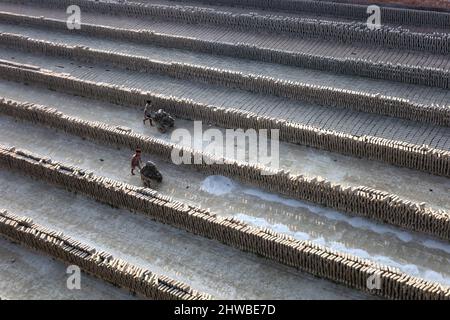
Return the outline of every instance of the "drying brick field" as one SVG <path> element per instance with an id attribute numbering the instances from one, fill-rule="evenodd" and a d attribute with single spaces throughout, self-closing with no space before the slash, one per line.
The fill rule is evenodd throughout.
<path id="1" fill-rule="evenodd" d="M 0 0 L 0 299 L 165 299 L 188 300 L 236 299 L 450 299 L 450 37 L 450 14 L 444 4 L 406 1 L 384 6 L 379 0 L 381 25 L 379 29 L 368 28 L 365 1 L 257 0 Z M 278 130 L 278 136 L 272 133 L 270 146 L 278 145 L 278 167 L 250 161 L 251 149 L 233 140 L 232 152 L 244 152 L 244 159 L 234 159 L 205 151 L 204 136 L 197 137 L 199 120 L 203 128 L 225 136 L 229 130 Z M 162 174 L 163 182 L 145 186 L 139 175 L 130 175 L 130 159 L 139 147 L 144 163 L 150 159 Z M 150 99 L 152 108 L 162 109 L 175 119 L 175 128 L 165 133 L 143 122 L 145 106 Z M 68 286 L 68 266 L 81 269 L 80 289 Z M 77 28 L 70 28 L 68 6 L 80 8 L 80 20 Z M 192 141 L 174 140 L 172 131 L 192 136 Z M 193 163 L 176 164 L 173 154 L 181 154 Z"/>

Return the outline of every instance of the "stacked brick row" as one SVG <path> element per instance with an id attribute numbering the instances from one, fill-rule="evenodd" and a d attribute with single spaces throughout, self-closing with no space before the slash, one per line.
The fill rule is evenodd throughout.
<path id="1" fill-rule="evenodd" d="M 146 100 L 151 99 L 158 108 L 162 108 L 180 118 L 200 120 L 207 122 L 214 123 L 227 128 L 256 129 L 279 129 L 281 140 L 322 149 L 334 152 L 381 161 L 396 165 L 426 172 L 437 175 L 450 177 L 450 151 L 437 149 L 424 145 L 419 145 L 369 136 L 358 136 L 332 131 L 317 128 L 270 117 L 260 116 L 250 112 L 207 105 L 179 98 L 153 94 L 135 89 L 128 89 L 113 85 L 80 80 L 69 76 L 0 64 L 0 77 L 10 80 L 35 83 L 41 84 L 53 89 L 74 93 L 83 96 L 122 105 L 140 106 L 144 105 Z"/>
<path id="2" fill-rule="evenodd" d="M 351 3 L 344 3 L 325 1 L 303 0 L 201 0 L 201 2 L 213 5 L 222 4 L 227 5 L 252 7 L 269 10 L 284 10 L 290 12 L 297 12 L 301 13 L 308 12 L 317 14 L 330 15 L 353 19 L 364 22 L 368 18 L 367 9 L 368 5 L 379 4 L 385 2 L 392 4 L 392 0 L 359 0 L 360 4 L 355 4 L 355 1 L 345 1 Z M 381 7 L 381 16 L 384 23 L 408 24 L 421 26 L 426 25 L 441 27 L 446 27 L 450 26 L 450 14 L 443 12 L 401 9 L 402 8 Z M 416 0 L 416 6 L 444 8 L 450 9 L 450 3 L 446 0 Z M 174 0 L 178 2 L 192 3 L 192 0 Z M 403 1 L 394 1 L 394 3 L 403 3 L 407 4 L 412 1 Z"/>
<path id="3" fill-rule="evenodd" d="M 218 174 L 238 179 L 245 183 L 249 183 L 265 189 L 312 202 L 345 212 L 401 227 L 410 230 L 429 234 L 450 241 L 450 214 L 442 210 L 436 211 L 427 207 L 425 203 L 416 203 L 402 199 L 395 195 L 366 187 L 346 187 L 338 184 L 334 184 L 319 177 L 306 177 L 302 175 L 293 175 L 282 170 L 272 170 L 267 167 L 217 158 L 188 148 L 184 148 L 155 138 L 134 133 L 130 130 L 101 123 L 87 121 L 64 115 L 56 110 L 28 103 L 18 103 L 0 99 L 0 112 L 7 115 L 53 127 L 75 135 L 92 139 L 104 143 L 134 148 L 139 147 L 145 152 L 160 156 L 166 161 L 170 162 L 173 150 L 190 155 L 193 163 L 193 159 L 203 159 L 203 163 L 195 165 L 187 164 L 186 168 L 196 169 L 211 174 Z"/>
<path id="4" fill-rule="evenodd" d="M 444 33 L 423 33 L 415 32 L 399 27 L 382 26 L 379 30 L 373 31 L 368 28 L 366 22 L 352 22 L 330 21 L 314 19 L 308 19 L 286 16 L 266 15 L 262 16 L 254 13 L 238 14 L 230 12 L 225 12 L 213 9 L 189 6 L 170 6 L 166 5 L 126 2 L 122 3 L 101 1 L 81 0 L 26 0 L 20 2 L 29 3 L 37 2 L 41 5 L 47 5 L 53 7 L 66 7 L 70 5 L 79 5 L 82 11 L 88 11 L 98 13 L 115 14 L 173 20 L 196 24 L 200 23 L 215 25 L 242 30 L 264 31 L 269 32 L 333 40 L 348 43 L 358 42 L 374 45 L 381 45 L 394 48 L 413 50 L 422 50 L 435 53 L 444 54 L 450 53 L 450 34 Z"/>
<path id="5" fill-rule="evenodd" d="M 14 215 L 0 209 L 0 235 L 4 236 L 36 250 L 41 251 L 68 264 L 76 265 L 86 272 L 111 283 L 150 299 L 169 299 L 184 300 L 211 299 L 209 295 L 197 292 L 187 285 L 164 276 L 159 276 L 148 270 L 138 267 L 118 258 L 114 258 L 111 254 L 96 249 L 65 236 L 61 233 L 33 223 L 31 219 Z"/>
<path id="6" fill-rule="evenodd" d="M 420 8 L 420 10 L 428 9 L 432 9 L 439 10 L 445 12 L 450 10 L 450 2 L 447 0 L 376 0 L 375 3 L 382 4 L 386 4 L 390 6 L 398 6 L 405 7 Z M 342 3 L 352 3 L 365 4 L 369 4 L 373 3 L 373 0 L 318 0 L 323 1 Z"/>
<path id="7" fill-rule="evenodd" d="M 375 62 L 362 59 L 349 57 L 344 59 L 327 56 L 321 56 L 298 52 L 289 52 L 281 50 L 265 48 L 246 44 L 234 44 L 210 41 L 166 35 L 143 31 L 127 30 L 104 26 L 90 25 L 83 25 L 82 29 L 76 32 L 93 36 L 102 37 L 148 43 L 164 47 L 187 49 L 192 51 L 216 54 L 301 67 L 351 75 L 355 75 L 367 77 L 449 89 L 450 85 L 450 76 L 448 71 L 442 69 L 416 65 L 407 65 Z M 23 24 L 67 31 L 66 22 L 5 13 L 0 13 L 1 20 L 5 22 Z M 23 42 L 18 35 L 16 47 L 20 48 L 19 43 Z M 30 45 L 23 45 L 29 49 L 38 50 Z M 5 44 L 10 43 L 7 39 L 5 34 L 3 34 Z"/>
<path id="8" fill-rule="evenodd" d="M 372 293 L 385 298 L 398 299 L 450 299 L 450 288 L 405 274 L 394 268 L 380 265 L 348 254 L 343 254 L 308 241 L 298 241 L 291 237 L 265 229 L 254 228 L 233 218 L 224 219 L 203 209 L 177 202 L 150 189 L 140 188 L 94 175 L 77 168 L 53 162 L 20 150 L 0 148 L 0 164 L 9 168 L 19 170 L 25 174 L 89 195 L 100 201 L 116 206 L 143 213 L 154 219 L 221 242 L 243 250 L 251 252 L 301 270 L 345 285 L 349 287 Z M 368 288 L 367 283 L 374 277 L 378 277 L 380 285 L 377 289 Z M 11 223 L 4 222 L 1 225 L 4 231 Z M 12 229 L 18 229 L 14 221 Z"/>
<path id="9" fill-rule="evenodd" d="M 411 102 L 407 100 L 375 94 L 339 89 L 330 87 L 283 80 L 254 74 L 244 74 L 239 72 L 175 62 L 164 62 L 153 60 L 143 57 L 92 49 L 80 46 L 70 46 L 32 39 L 19 35 L 0 33 L 0 44 L 17 49 L 43 54 L 96 63 L 107 62 L 128 70 L 142 71 L 162 74 L 181 79 L 195 80 L 218 85 L 246 90 L 251 92 L 269 94 L 322 105 L 344 107 L 354 110 L 405 118 L 411 120 L 417 120 L 442 125 L 450 125 L 450 108 L 438 105 L 424 105 Z M 406 79 L 413 82 L 417 79 L 428 80 L 428 84 L 449 87 L 450 83 L 450 73 L 440 71 L 440 77 L 436 74 L 415 72 L 411 71 L 421 69 L 417 67 L 406 72 L 400 71 Z M 386 70 L 386 74 L 399 74 L 391 70 Z M 407 74 L 414 75 L 408 78 Z"/>

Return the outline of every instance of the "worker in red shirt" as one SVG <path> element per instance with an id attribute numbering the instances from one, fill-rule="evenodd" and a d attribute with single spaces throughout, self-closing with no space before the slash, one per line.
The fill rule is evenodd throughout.
<path id="1" fill-rule="evenodd" d="M 137 166 L 140 170 L 141 168 L 141 162 L 142 164 L 141 155 L 141 149 L 139 148 L 137 148 L 136 151 L 131 160 L 131 174 L 135 176 L 134 171 Z"/>

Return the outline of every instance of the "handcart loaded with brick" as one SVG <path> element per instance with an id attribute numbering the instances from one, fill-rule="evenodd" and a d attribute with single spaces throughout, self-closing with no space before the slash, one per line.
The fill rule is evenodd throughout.
<path id="1" fill-rule="evenodd" d="M 142 180 L 145 187 L 153 187 L 155 186 L 155 182 L 157 183 L 161 183 L 163 178 L 161 173 L 159 171 L 154 163 L 150 161 L 147 161 L 144 167 L 140 170 L 141 180 Z"/>
<path id="2" fill-rule="evenodd" d="M 148 100 L 144 110 L 144 117 L 143 122 L 149 121 L 151 126 L 152 126 L 156 125 L 159 131 L 163 133 L 167 132 L 168 129 L 174 127 L 175 121 L 173 117 L 168 113 L 161 109 L 160 109 L 156 111 L 152 110 L 153 108 L 152 101 Z"/>

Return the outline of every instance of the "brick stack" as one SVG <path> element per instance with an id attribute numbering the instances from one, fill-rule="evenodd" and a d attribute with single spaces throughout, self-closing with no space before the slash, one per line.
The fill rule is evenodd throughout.
<path id="1" fill-rule="evenodd" d="M 11 240 L 45 253 L 68 264 L 74 264 L 84 271 L 108 282 L 150 299 L 166 300 L 170 299 L 181 300 L 199 300 L 210 299 L 210 296 L 194 290 L 187 285 L 164 276 L 160 276 L 148 270 L 133 265 L 106 252 L 97 250 L 87 245 L 65 236 L 61 233 L 33 223 L 31 219 L 14 215 L 0 209 L 0 235 L 4 236 Z"/>
<path id="2" fill-rule="evenodd" d="M 315 0 L 200 0 L 200 2 L 213 5 L 222 4 L 227 5 L 253 7 L 270 10 L 285 10 L 291 13 L 296 12 L 302 13 L 307 12 L 318 14 L 330 15 L 353 19 L 361 21 L 365 21 L 368 17 L 367 10 L 367 6 L 375 4 L 381 5 L 385 3 L 390 4 L 414 5 L 420 7 L 437 8 L 450 10 L 450 2 L 446 0 L 358 0 L 325 1 Z M 389 7 L 381 7 L 381 15 L 385 23 L 409 24 L 422 26 L 423 25 L 442 27 L 450 26 L 449 14 L 445 12 L 411 10 Z M 192 0 L 175 0 L 178 2 L 192 3 Z"/>
<path id="3" fill-rule="evenodd" d="M 164 47 L 187 49 L 192 51 L 224 55 L 234 57 L 257 60 L 281 64 L 308 68 L 326 71 L 367 77 L 442 88 L 450 89 L 449 72 L 438 68 L 431 68 L 419 65 L 415 66 L 389 63 L 379 63 L 367 60 L 349 57 L 342 59 L 325 55 L 321 56 L 303 53 L 299 53 L 253 46 L 244 43 L 236 44 L 223 43 L 192 38 L 186 38 L 155 33 L 142 30 L 126 30 L 104 26 L 84 25 L 79 33 L 92 36 L 133 41 L 141 43 L 148 43 Z M 23 24 L 67 31 L 66 23 L 62 21 L 44 19 L 5 13 L 0 13 L 1 20 L 5 22 Z M 27 44 L 24 48 L 39 50 Z M 11 42 L 4 37 L 2 41 L 6 44 Z M 17 43 L 15 47 L 20 48 Z"/>
<path id="4" fill-rule="evenodd" d="M 95 175 L 78 168 L 43 159 L 24 150 L 9 149 L 2 147 L 0 151 L 0 165 L 15 169 L 32 176 L 90 196 L 102 202 L 142 213 L 160 222 L 166 223 L 205 237 L 210 238 L 243 250 L 248 251 L 329 280 L 386 298 L 395 299 L 450 299 L 450 288 L 405 274 L 394 268 L 385 266 L 347 254 L 343 254 L 325 247 L 306 241 L 298 241 L 291 237 L 265 229 L 255 228 L 233 218 L 223 218 L 203 209 L 176 201 L 153 190 L 137 187 Z M 0 222 L 0 232 L 7 235 L 30 227 L 2 218 Z M 381 286 L 377 289 L 371 289 L 366 285 L 372 276 L 378 276 Z M 25 221 L 29 225 L 31 221 Z"/>
<path id="5" fill-rule="evenodd" d="M 401 227 L 410 230 L 429 234 L 450 241 L 450 214 L 442 210 L 436 211 L 428 208 L 425 203 L 416 203 L 402 199 L 395 195 L 365 187 L 345 187 L 341 185 L 332 183 L 319 177 L 307 177 L 300 175 L 293 175 L 283 170 L 273 170 L 271 175 L 265 174 L 272 170 L 266 167 L 211 157 L 187 148 L 181 148 L 175 145 L 152 138 L 129 132 L 125 133 L 121 130 L 101 123 L 93 123 L 65 116 L 53 109 L 42 111 L 32 105 L 26 105 L 22 108 L 12 108 L 8 114 L 15 116 L 21 112 L 26 114 L 23 118 L 33 121 L 43 121 L 47 124 L 55 123 L 52 126 L 83 137 L 88 137 L 98 141 L 133 148 L 140 146 L 144 152 L 152 153 L 158 155 L 167 161 L 171 161 L 171 154 L 174 149 L 190 154 L 192 159 L 199 158 L 203 160 L 203 164 L 184 166 L 212 174 L 218 174 L 238 179 L 243 182 L 299 199 L 312 202 L 352 214 Z M 66 185 L 62 180 L 57 184 Z M 1 104 L 3 109 L 6 104 Z"/>
<path id="6" fill-rule="evenodd" d="M 0 64 L 0 77 L 10 80 L 42 84 L 53 89 L 77 94 L 83 96 L 107 101 L 115 104 L 140 106 L 144 105 L 146 100 L 151 99 L 157 107 L 165 110 L 180 118 L 201 120 L 217 124 L 226 128 L 280 129 L 280 138 L 285 141 L 306 145 L 344 154 L 382 161 L 389 163 L 443 176 L 450 177 L 450 152 L 443 150 L 435 149 L 425 145 L 420 145 L 368 136 L 358 136 L 320 129 L 274 118 L 259 116 L 249 112 L 228 108 L 224 108 L 197 103 L 189 100 L 153 94 L 135 89 L 128 89 L 118 86 L 81 80 L 65 75 L 49 72 L 32 70 L 18 66 Z M 427 115 L 440 122 L 447 122 L 450 118 L 444 114 L 448 113 L 448 108 L 440 108 L 440 112 L 424 109 L 416 112 L 416 117 L 426 111 Z M 400 106 L 403 101 L 399 100 Z M 52 125 L 56 125 L 55 121 Z"/>
<path id="7" fill-rule="evenodd" d="M 100 1 L 80 0 L 22 0 L 23 3 L 36 3 L 53 7 L 66 8 L 70 5 L 79 5 L 82 11 L 129 16 L 134 16 L 162 19 L 176 20 L 186 23 L 199 23 L 216 25 L 241 30 L 248 30 L 284 33 L 295 36 L 304 36 L 338 41 L 348 43 L 357 42 L 375 45 L 381 45 L 393 48 L 412 50 L 421 50 L 441 54 L 450 54 L 450 34 L 444 33 L 418 33 L 399 27 L 390 27 L 385 25 L 379 30 L 373 31 L 367 28 L 366 21 L 360 22 L 352 22 L 330 21 L 314 19 L 306 19 L 287 16 L 265 15 L 264 16 L 252 13 L 238 14 L 211 9 L 189 6 L 172 6 L 156 4 L 148 4 L 128 2 L 120 3 Z"/>
<path id="8" fill-rule="evenodd" d="M 405 7 L 432 8 L 442 10 L 445 12 L 445 10 L 450 10 L 450 2 L 447 0 L 376 0 L 375 3 L 381 4 L 396 5 L 405 6 Z M 374 2 L 372 0 L 317 0 L 320 1 L 329 1 L 339 3 L 349 3 L 366 4 L 370 5 Z M 286 1 L 284 0 L 278 0 L 281 1 Z M 226 0 L 224 1 L 230 1 Z"/>
<path id="9" fill-rule="evenodd" d="M 345 107 L 360 111 L 385 114 L 400 117 L 408 117 L 405 108 L 412 108 L 413 103 L 405 101 L 403 106 L 396 107 L 404 112 L 394 111 L 382 106 L 374 100 L 385 100 L 384 105 L 396 104 L 393 98 L 379 95 L 367 95 L 354 91 L 348 91 L 348 96 L 343 96 L 345 91 L 333 88 L 283 80 L 254 74 L 244 74 L 240 72 L 176 62 L 163 62 L 142 57 L 93 49 L 81 46 L 72 46 L 37 40 L 14 34 L 0 33 L 0 44 L 12 48 L 24 51 L 67 58 L 89 63 L 107 63 L 130 70 L 158 73 L 181 79 L 192 79 L 208 83 L 246 90 L 252 92 L 270 94 L 282 97 L 331 106 Z M 338 59 L 327 57 L 315 57 L 299 54 L 300 59 L 297 64 L 320 70 L 334 71 L 354 75 L 363 75 L 371 77 L 442 88 L 450 88 L 450 73 L 440 69 L 417 66 L 410 66 L 374 63 L 368 63 L 359 59 Z M 436 106 L 435 109 L 445 109 L 445 106 Z M 322 94 L 316 94 L 317 90 Z"/>

